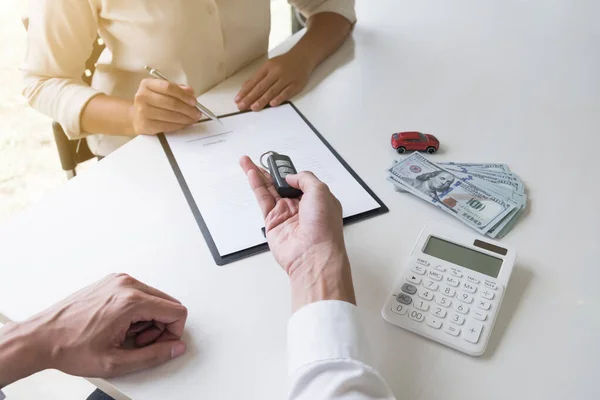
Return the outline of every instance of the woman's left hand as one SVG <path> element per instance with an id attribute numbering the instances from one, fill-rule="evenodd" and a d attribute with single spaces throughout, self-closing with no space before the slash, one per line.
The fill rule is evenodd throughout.
<path id="1" fill-rule="evenodd" d="M 305 57 L 302 57 L 292 52 L 287 53 L 269 60 L 248 80 L 243 84 L 241 89 L 235 99 L 236 104 L 240 110 L 250 109 L 253 111 L 259 111 L 268 105 L 277 106 L 289 99 L 303 89 L 309 79 L 312 69 Z"/>

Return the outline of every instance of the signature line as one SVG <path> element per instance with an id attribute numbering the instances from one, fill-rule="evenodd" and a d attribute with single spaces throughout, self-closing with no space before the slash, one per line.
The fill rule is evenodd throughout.
<path id="1" fill-rule="evenodd" d="M 212 138 L 226 134 L 232 133 L 234 131 L 229 131 L 225 132 L 208 136 L 199 138 L 193 139 L 186 141 L 186 143 L 190 143 L 193 142 L 207 139 Z"/>

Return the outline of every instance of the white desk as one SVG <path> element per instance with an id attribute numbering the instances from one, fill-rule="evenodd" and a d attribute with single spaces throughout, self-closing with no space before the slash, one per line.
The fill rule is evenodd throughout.
<path id="1" fill-rule="evenodd" d="M 296 105 L 392 210 L 389 214 L 347 227 L 345 231 L 360 307 L 381 371 L 399 399 L 599 398 L 600 345 L 596 342 L 600 325 L 600 222 L 598 178 L 600 107 L 599 2 L 590 1 L 440 1 L 358 0 L 359 21 L 352 40 L 318 70 L 308 90 L 295 100 Z M 268 252 L 221 268 L 215 265 L 157 140 L 142 136 L 0 228 L 0 311 L 13 320 L 23 319 L 111 271 L 124 271 L 181 299 L 190 309 L 186 338 L 190 350 L 186 356 L 160 368 L 112 381 L 122 392 L 139 399 L 277 399 L 285 397 L 285 329 L 290 307 L 287 280 Z M 392 131 L 417 130 L 435 133 L 443 144 L 437 160 L 505 162 L 526 181 L 530 199 L 528 212 L 504 241 L 518 248 L 518 261 L 487 353 L 474 359 L 385 323 L 379 310 L 425 222 L 436 220 L 468 228 L 412 196 L 396 194 L 385 180 L 385 170 L 396 156 L 388 143 Z M 243 79 L 244 73 L 216 88 L 202 100 L 220 113 L 233 110 L 232 98 Z"/>

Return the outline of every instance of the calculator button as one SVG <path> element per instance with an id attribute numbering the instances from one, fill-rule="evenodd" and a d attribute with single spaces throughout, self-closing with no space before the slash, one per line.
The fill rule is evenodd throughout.
<path id="1" fill-rule="evenodd" d="M 408 308 L 406 305 L 400 304 L 392 308 L 391 306 L 391 309 L 392 311 L 397 314 L 402 315 L 406 314 Z"/>
<path id="2" fill-rule="evenodd" d="M 463 314 L 464 314 L 468 313 L 469 309 L 469 307 L 463 304 L 459 303 L 455 303 L 453 306 L 453 309 Z"/>
<path id="3" fill-rule="evenodd" d="M 406 283 L 404 285 L 403 283 L 401 290 L 406 293 L 411 294 L 411 295 L 416 293 L 417 289 L 414 285 Z"/>
<path id="4" fill-rule="evenodd" d="M 478 343 L 483 326 L 484 325 L 476 321 L 470 320 L 466 326 L 463 332 L 463 338 L 467 341 L 473 343 Z"/>
<path id="5" fill-rule="evenodd" d="M 457 325 L 461 325 L 463 324 L 465 320 L 464 317 L 456 313 L 453 313 L 450 317 L 450 321 L 453 323 Z"/>
<path id="6" fill-rule="evenodd" d="M 463 302 L 469 304 L 473 302 L 473 296 L 465 292 L 460 292 L 457 296 L 458 299 Z"/>
<path id="7" fill-rule="evenodd" d="M 420 289 L 418 294 L 419 296 L 420 297 L 426 300 L 432 300 L 433 298 L 433 292 L 430 290 L 424 289 Z"/>
<path id="8" fill-rule="evenodd" d="M 496 290 L 497 286 L 494 282 L 491 282 L 486 280 L 484 283 L 484 286 L 487 288 L 494 290 Z"/>
<path id="9" fill-rule="evenodd" d="M 446 297 L 442 296 L 436 296 L 435 300 L 437 304 L 438 304 L 444 307 L 449 307 L 451 304 L 451 300 Z"/>
<path id="10" fill-rule="evenodd" d="M 434 271 L 430 270 L 428 273 L 428 276 L 433 279 L 437 281 L 438 281 L 442 280 L 443 276 L 441 273 Z"/>
<path id="11" fill-rule="evenodd" d="M 487 314 L 481 311 L 474 311 L 472 315 L 473 315 L 473 319 L 474 318 L 481 321 L 485 321 L 487 318 Z"/>
<path id="12" fill-rule="evenodd" d="M 490 303 L 484 300 L 478 300 L 477 303 L 477 307 L 484 310 L 489 310 L 491 306 L 491 304 Z"/>
<path id="13" fill-rule="evenodd" d="M 400 303 L 407 305 L 411 304 L 412 300 L 412 297 L 403 293 L 400 293 L 396 298 L 396 300 Z"/>
<path id="14" fill-rule="evenodd" d="M 463 274 L 457 269 L 453 268 L 451 268 L 451 274 L 456 277 L 461 278 L 462 278 Z"/>
<path id="15" fill-rule="evenodd" d="M 430 266 L 430 263 L 427 261 L 423 259 L 419 258 L 416 259 L 417 263 L 427 267 Z"/>
<path id="16" fill-rule="evenodd" d="M 426 270 L 423 266 L 419 265 L 413 265 L 415 266 L 411 267 L 411 271 L 415 272 L 416 273 L 421 275 L 425 274 Z"/>
<path id="17" fill-rule="evenodd" d="M 424 287 L 433 291 L 435 291 L 438 289 L 439 285 L 436 283 L 430 280 L 429 280 L 424 283 Z"/>
<path id="18" fill-rule="evenodd" d="M 421 278 L 418 276 L 411 274 L 412 275 L 408 275 L 406 279 L 407 281 L 416 285 L 420 284 L 421 282 Z"/>
<path id="19" fill-rule="evenodd" d="M 415 310 L 413 310 L 408 314 L 410 318 L 418 322 L 422 322 L 424 319 L 424 315 L 422 312 Z"/>
<path id="20" fill-rule="evenodd" d="M 447 311 L 444 309 L 440 307 L 434 306 L 431 311 L 432 314 L 440 318 L 445 318 L 446 314 L 447 316 Z"/>
<path id="21" fill-rule="evenodd" d="M 435 329 L 440 329 L 442 325 L 442 323 L 439 319 L 435 318 L 427 317 L 426 322 L 427 325 Z"/>
<path id="22" fill-rule="evenodd" d="M 450 277 L 446 277 L 446 284 L 451 285 L 449 286 L 457 287 L 459 285 L 459 281 L 457 279 Z"/>
<path id="23" fill-rule="evenodd" d="M 436 269 L 442 272 L 445 272 L 446 271 L 446 267 L 445 267 L 441 265 L 436 265 L 435 268 Z"/>
<path id="24" fill-rule="evenodd" d="M 459 336 L 461 329 L 453 325 L 449 324 L 444 327 L 444 332 L 445 332 L 453 336 Z"/>
<path id="25" fill-rule="evenodd" d="M 414 303 L 414 307 L 422 311 L 427 311 L 429 308 L 429 303 L 422 300 L 416 300 Z"/>
<path id="26" fill-rule="evenodd" d="M 449 297 L 453 297 L 456 291 L 452 288 L 447 286 L 443 286 L 440 290 L 443 294 L 448 296 Z"/>
<path id="27" fill-rule="evenodd" d="M 467 276 L 466 279 L 470 282 L 477 284 L 481 283 L 479 282 L 481 281 L 476 278 L 471 276 Z"/>
<path id="28" fill-rule="evenodd" d="M 494 292 L 491 291 L 487 289 L 485 289 L 481 292 L 480 293 L 481 297 L 482 297 L 488 300 L 492 300 L 494 297 Z"/>
<path id="29" fill-rule="evenodd" d="M 476 286 L 473 284 L 466 282 L 465 281 L 462 285 L 462 289 L 470 293 L 475 293 L 476 291 Z"/>

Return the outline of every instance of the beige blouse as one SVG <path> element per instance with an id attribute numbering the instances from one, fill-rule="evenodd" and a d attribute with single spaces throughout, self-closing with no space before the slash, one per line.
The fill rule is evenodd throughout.
<path id="1" fill-rule="evenodd" d="M 23 66 L 24 80 L 23 94 L 32 107 L 58 121 L 71 139 L 85 136 L 80 127 L 80 116 L 83 108 L 92 97 L 101 93 L 132 100 L 142 79 L 148 77 L 143 68 L 147 64 L 159 69 L 176 82 L 192 86 L 198 95 L 214 86 L 249 63 L 267 52 L 270 29 L 270 0 L 31 0 L 29 12 L 28 46 Z M 321 12 L 336 12 L 355 22 L 354 0 L 289 0 L 307 17 Z M 80 78 L 98 32 L 108 46 L 100 57 L 91 87 L 84 84 Z M 106 155 L 128 141 L 130 137 L 92 135 L 87 138 L 91 149 L 96 155 Z"/>

